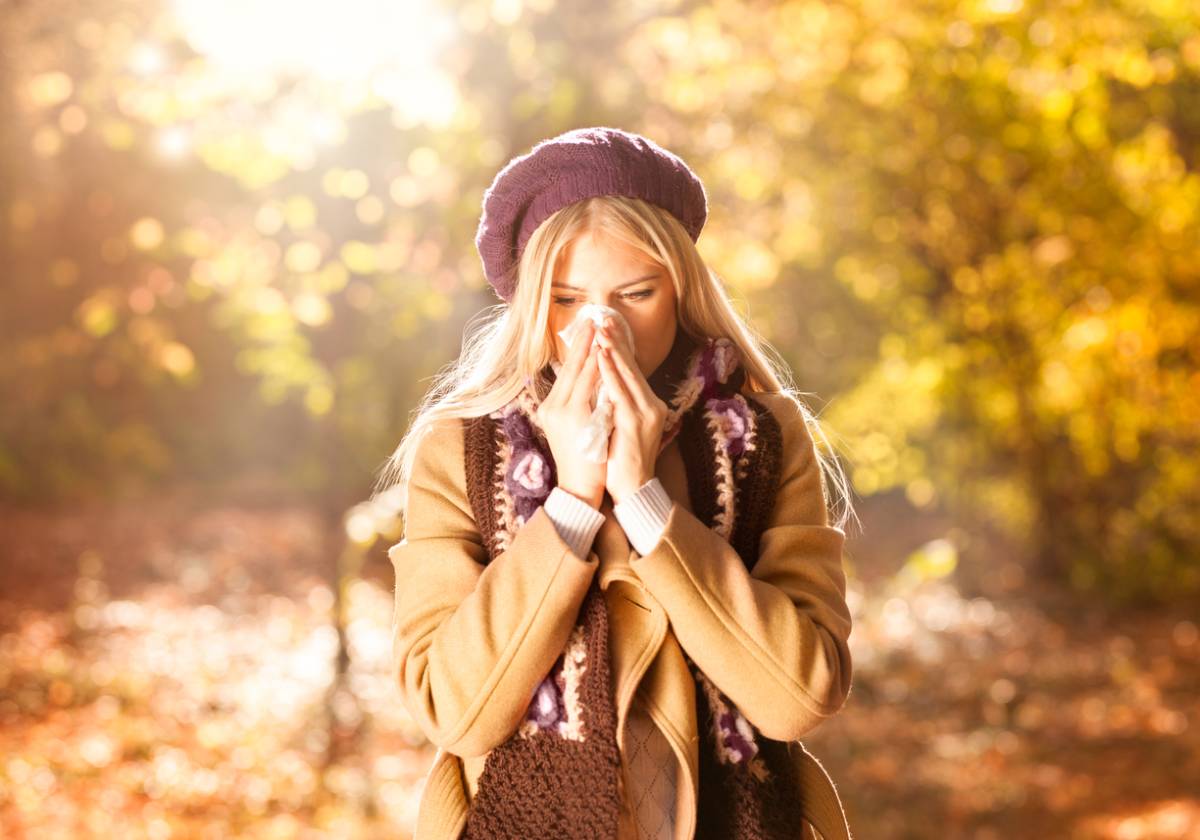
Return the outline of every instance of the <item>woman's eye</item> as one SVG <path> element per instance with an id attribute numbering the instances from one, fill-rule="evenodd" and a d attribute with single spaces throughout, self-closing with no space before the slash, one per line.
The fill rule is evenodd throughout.
<path id="1" fill-rule="evenodd" d="M 653 294 L 653 289 L 649 289 L 623 295 L 626 299 L 635 300 L 645 299 Z M 576 299 L 572 297 L 553 297 L 552 300 L 555 305 L 570 306 L 576 304 Z"/>

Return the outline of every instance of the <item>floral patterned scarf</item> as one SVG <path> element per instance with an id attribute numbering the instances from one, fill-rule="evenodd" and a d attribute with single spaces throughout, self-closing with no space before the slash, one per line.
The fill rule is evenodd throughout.
<path id="1" fill-rule="evenodd" d="M 616 712 L 609 671 L 607 609 L 596 577 L 592 582 L 564 650 L 532 696 L 525 718 L 511 737 L 488 754 L 462 837 L 474 840 L 501 838 L 616 838 L 620 804 L 620 757 L 616 737 Z M 651 388 L 669 405 L 660 451 L 678 437 L 694 515 L 732 544 L 749 570 L 757 558 L 760 534 L 771 512 L 779 480 L 781 432 L 777 421 L 764 405 L 741 391 L 746 379 L 736 348 L 727 338 L 697 340 L 680 328 L 668 357 L 648 379 Z M 696 683 L 697 718 L 701 729 L 700 772 L 696 838 L 703 840 L 790 840 L 802 836 L 802 797 L 787 743 L 765 738 L 683 652 Z M 545 501 L 556 482 L 555 464 L 534 412 L 554 381 L 549 367 L 506 406 L 465 423 L 465 454 L 468 494 L 491 561 L 507 549 L 517 531 Z"/>

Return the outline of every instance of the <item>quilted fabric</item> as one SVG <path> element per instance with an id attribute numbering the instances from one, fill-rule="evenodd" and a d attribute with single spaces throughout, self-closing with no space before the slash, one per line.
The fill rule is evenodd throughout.
<path id="1" fill-rule="evenodd" d="M 628 714 L 625 737 L 625 762 L 628 774 L 626 793 L 637 823 L 639 840 L 673 840 L 675 813 L 677 777 L 677 760 L 666 738 L 646 713 L 640 697 L 635 697 Z"/>

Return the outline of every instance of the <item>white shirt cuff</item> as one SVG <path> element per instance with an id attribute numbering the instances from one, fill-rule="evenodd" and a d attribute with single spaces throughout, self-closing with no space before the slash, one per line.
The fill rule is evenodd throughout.
<path id="1" fill-rule="evenodd" d="M 640 555 L 644 556 L 650 553 L 658 543 L 665 528 L 673 502 L 658 478 L 654 476 L 633 494 L 613 507 L 614 515 L 626 534 L 631 544 Z"/>
<path id="2" fill-rule="evenodd" d="M 560 536 L 580 558 L 586 560 L 596 534 L 605 519 L 604 514 L 573 494 L 556 486 L 552 489 L 543 506 L 547 515 L 554 524 Z"/>

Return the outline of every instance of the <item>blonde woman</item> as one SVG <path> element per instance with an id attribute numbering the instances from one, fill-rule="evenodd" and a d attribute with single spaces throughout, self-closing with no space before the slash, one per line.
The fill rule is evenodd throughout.
<path id="1" fill-rule="evenodd" d="M 394 676 L 405 706 L 439 751 L 421 794 L 415 840 L 470 838 L 669 840 L 849 836 L 839 799 L 827 775 L 798 739 L 842 708 L 851 686 L 850 630 L 842 557 L 849 503 L 842 471 L 813 444 L 820 428 L 753 331 L 737 314 L 694 246 L 708 213 L 704 186 L 682 159 L 641 135 L 595 126 L 547 139 L 503 167 L 486 193 L 476 242 L 486 275 L 505 307 L 468 341 L 458 362 L 430 391 L 378 483 L 406 488 L 404 539 L 388 550 L 395 569 Z M 608 451 L 597 461 L 578 446 L 602 384 L 612 405 Z M 568 348 L 560 334 L 589 303 L 609 317 L 587 322 Z M 830 487 L 843 499 L 841 516 L 830 521 Z"/>

